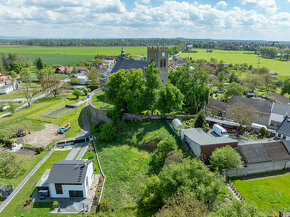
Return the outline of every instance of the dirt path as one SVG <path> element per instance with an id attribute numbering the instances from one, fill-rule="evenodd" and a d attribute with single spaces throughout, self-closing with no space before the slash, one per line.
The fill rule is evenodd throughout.
<path id="1" fill-rule="evenodd" d="M 63 134 L 56 134 L 59 128 L 57 125 L 45 123 L 44 124 L 45 129 L 44 129 L 40 131 L 36 131 L 32 132 L 24 137 L 17 140 L 17 143 L 28 144 L 37 147 L 44 147 L 46 146 L 54 140 L 58 140 L 63 139 L 65 135 Z"/>

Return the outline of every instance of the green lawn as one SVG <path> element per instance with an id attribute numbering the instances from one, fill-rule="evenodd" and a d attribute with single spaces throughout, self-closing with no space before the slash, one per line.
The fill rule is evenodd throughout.
<path id="1" fill-rule="evenodd" d="M 91 101 L 93 105 L 97 108 L 106 110 L 113 107 L 113 105 L 108 102 L 105 98 L 105 92 L 100 92 L 95 94 L 94 94 Z"/>
<path id="2" fill-rule="evenodd" d="M 290 174 L 289 173 L 277 176 L 261 178 L 250 180 L 234 180 L 232 181 L 234 185 L 248 203 L 253 203 L 260 208 L 268 210 L 272 212 L 275 211 L 277 212 L 280 208 L 284 210 L 284 209 L 288 212 L 290 212 Z"/>
<path id="3" fill-rule="evenodd" d="M 0 119 L 0 135 L 8 136 L 22 127 L 24 129 L 29 128 L 33 131 L 41 130 L 44 128 L 42 123 L 49 123 L 56 124 L 61 126 L 68 122 L 70 123 L 72 127 L 66 134 L 66 138 L 75 136 L 79 133 L 81 129 L 80 125 L 82 124 L 81 116 L 80 114 L 84 105 L 61 117 L 57 119 L 54 119 L 45 117 L 41 117 L 41 115 L 45 114 L 52 110 L 56 109 L 65 104 L 75 103 L 75 99 L 67 99 L 67 95 L 60 95 L 55 98 L 53 97 L 46 97 L 39 100 L 34 103 L 29 107 L 23 109 L 17 112 L 12 116 L 6 117 Z"/>
<path id="4" fill-rule="evenodd" d="M 73 65 L 77 60 L 82 59 L 93 59 L 97 55 L 109 55 L 107 56 L 116 55 L 120 55 L 122 47 L 34 47 L 12 48 L 0 48 L 0 53 L 15 53 L 22 54 L 29 58 L 33 61 L 37 57 L 41 57 L 46 63 L 50 64 Z M 133 56 L 142 54 L 146 55 L 147 51 L 147 47 L 124 47 L 125 53 L 129 53 Z"/>
<path id="5" fill-rule="evenodd" d="M 38 182 L 40 178 L 46 170 L 46 169 L 50 169 L 54 163 L 60 160 L 63 160 L 68 155 L 69 151 L 55 151 L 43 164 L 34 174 L 17 194 L 1 213 L 1 216 L 10 217 L 16 216 L 19 217 L 23 214 L 23 216 L 36 217 L 50 216 L 54 216 L 56 215 L 51 215 L 48 213 L 51 206 L 50 205 L 52 204 L 43 204 L 41 205 L 46 205 L 48 206 L 44 206 L 32 208 L 26 210 L 22 209 L 21 208 L 24 203 L 34 191 L 36 183 Z"/>
<path id="6" fill-rule="evenodd" d="M 257 67 L 259 66 L 258 62 L 260 58 L 260 67 L 264 66 L 270 69 L 270 71 L 275 71 L 280 72 L 280 76 L 285 78 L 286 77 L 290 75 L 290 63 L 285 61 L 281 61 L 277 59 L 269 59 L 261 57 L 259 57 L 252 52 L 240 51 L 233 51 L 215 50 L 214 49 L 212 53 L 208 53 L 207 54 L 206 49 L 192 49 L 198 52 L 196 53 L 182 53 L 181 55 L 184 57 L 191 57 L 195 60 L 197 59 L 201 59 L 210 60 L 210 58 L 214 58 L 218 60 L 218 61 L 222 60 L 227 64 L 231 64 L 229 63 L 235 64 L 239 64 L 246 63 L 249 65 L 253 65 L 253 67 Z"/>
<path id="7" fill-rule="evenodd" d="M 96 155 L 97 154 L 93 151 L 89 151 L 85 153 L 82 159 L 94 160 L 93 161 L 94 174 L 101 174 L 99 166 Z"/>

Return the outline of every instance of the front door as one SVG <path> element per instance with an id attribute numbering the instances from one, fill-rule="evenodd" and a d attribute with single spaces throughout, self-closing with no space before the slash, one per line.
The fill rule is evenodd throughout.
<path id="1" fill-rule="evenodd" d="M 83 191 L 69 191 L 69 196 L 72 197 L 83 197 Z"/>

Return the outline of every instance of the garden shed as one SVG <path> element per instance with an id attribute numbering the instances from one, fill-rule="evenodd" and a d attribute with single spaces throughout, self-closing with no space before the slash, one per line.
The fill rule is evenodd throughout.
<path id="1" fill-rule="evenodd" d="M 182 123 L 179 119 L 175 118 L 174 120 L 173 118 L 172 125 L 175 131 L 179 131 L 183 129 L 184 129 L 184 127 Z"/>

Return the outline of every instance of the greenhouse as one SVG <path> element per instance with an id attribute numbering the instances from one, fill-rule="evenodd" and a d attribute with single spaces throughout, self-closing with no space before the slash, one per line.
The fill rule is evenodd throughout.
<path id="1" fill-rule="evenodd" d="M 184 127 L 180 120 L 176 118 L 172 121 L 172 125 L 175 131 L 181 131 L 179 130 L 184 129 Z"/>

